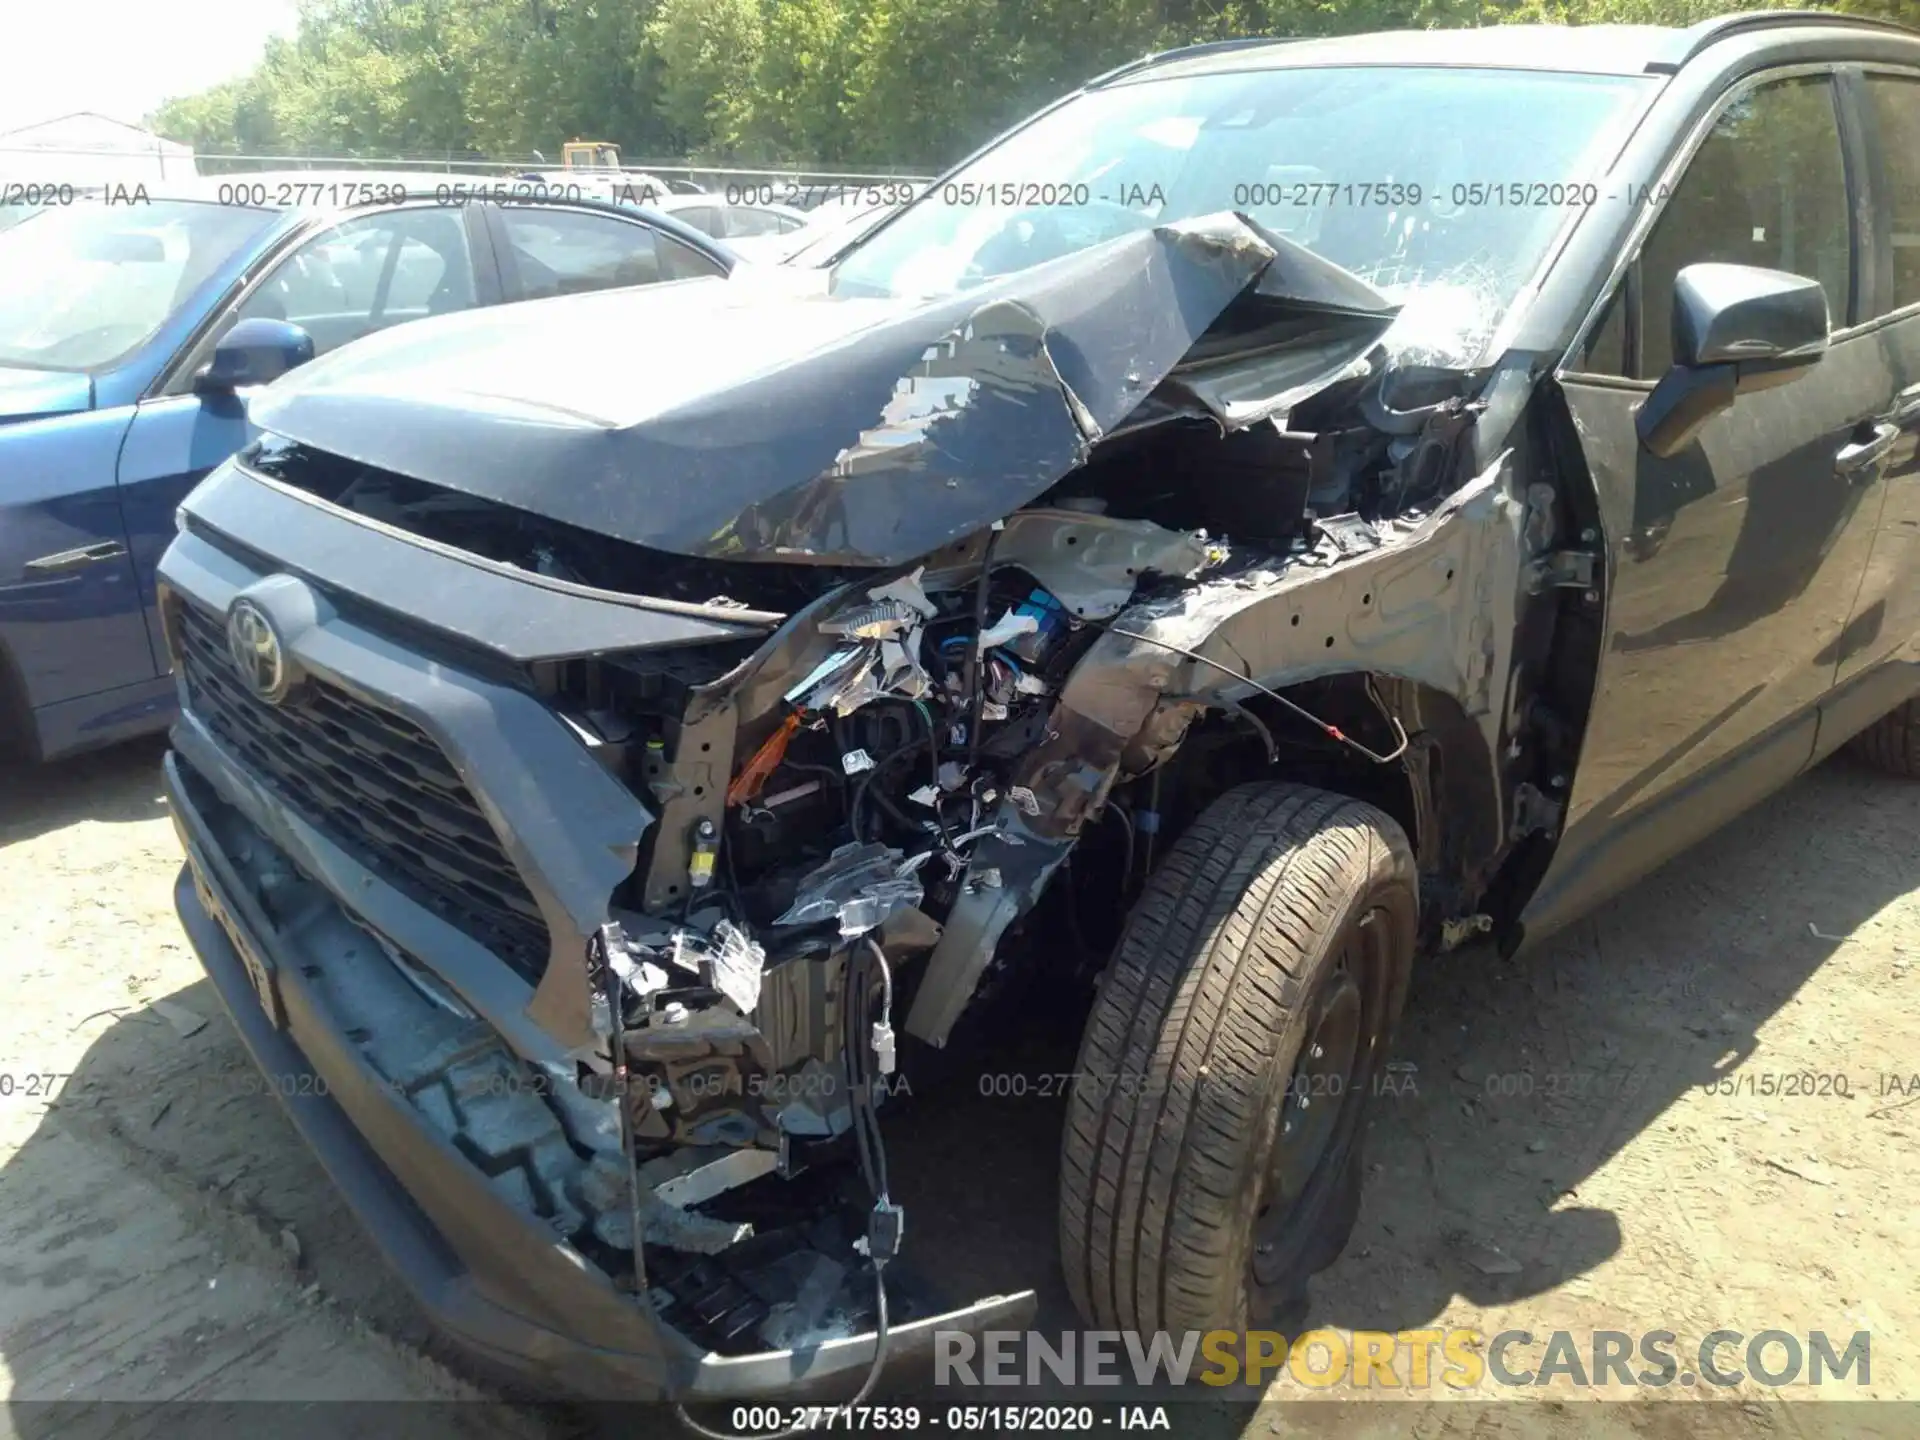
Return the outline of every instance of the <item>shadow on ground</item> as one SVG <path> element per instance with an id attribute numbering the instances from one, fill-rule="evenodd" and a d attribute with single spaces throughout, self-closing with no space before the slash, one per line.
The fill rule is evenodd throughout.
<path id="1" fill-rule="evenodd" d="M 163 737 L 154 737 L 40 766 L 0 763 L 0 846 L 36 837 L 77 822 L 126 823 L 158 818 L 166 814 L 157 764 L 167 745 Z"/>

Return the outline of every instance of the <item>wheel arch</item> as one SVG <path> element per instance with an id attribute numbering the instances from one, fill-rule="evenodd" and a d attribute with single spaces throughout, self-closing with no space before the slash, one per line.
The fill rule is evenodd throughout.
<path id="1" fill-rule="evenodd" d="M 4 636 L 0 636 L 0 760 L 35 762 L 41 758 L 38 732 L 23 675 Z"/>
<path id="2" fill-rule="evenodd" d="M 1495 754 L 1460 699 L 1435 686 L 1389 673 L 1350 669 L 1205 706 L 1187 723 L 1179 749 L 1156 756 L 1145 750 L 1132 750 L 1128 758 L 1149 773 L 1155 764 L 1168 764 L 1191 788 L 1172 815 L 1174 832 L 1215 797 L 1238 785 L 1260 780 L 1292 780 L 1371 803 L 1396 821 L 1407 835 L 1418 866 L 1424 910 L 1432 923 L 1451 918 L 1471 902 L 1504 851 L 1499 771 Z M 1189 739 L 1217 750 L 1202 767 L 1179 762 Z M 1319 732 L 1303 715 L 1332 726 L 1384 764 Z"/>

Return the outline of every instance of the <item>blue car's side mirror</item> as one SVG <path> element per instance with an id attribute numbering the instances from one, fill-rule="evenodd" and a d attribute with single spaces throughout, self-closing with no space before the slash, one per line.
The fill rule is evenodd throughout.
<path id="1" fill-rule="evenodd" d="M 229 393 L 241 387 L 265 384 L 315 357 L 313 338 L 302 327 L 284 320 L 256 317 L 241 320 L 217 342 L 212 357 L 195 377 L 194 388 L 201 393 Z"/>

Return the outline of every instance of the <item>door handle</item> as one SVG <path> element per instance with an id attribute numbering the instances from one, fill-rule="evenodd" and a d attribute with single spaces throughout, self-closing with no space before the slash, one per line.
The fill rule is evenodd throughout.
<path id="1" fill-rule="evenodd" d="M 41 573 L 79 568 L 89 564 L 123 558 L 128 552 L 125 545 L 114 541 L 106 541 L 37 558 L 26 562 L 23 569 Z"/>
<path id="2" fill-rule="evenodd" d="M 1867 438 L 1851 442 L 1841 447 L 1835 458 L 1835 471 L 1841 475 L 1863 480 L 1870 479 L 1872 470 L 1896 444 L 1903 432 L 1898 425 L 1883 421 L 1873 423 Z"/>

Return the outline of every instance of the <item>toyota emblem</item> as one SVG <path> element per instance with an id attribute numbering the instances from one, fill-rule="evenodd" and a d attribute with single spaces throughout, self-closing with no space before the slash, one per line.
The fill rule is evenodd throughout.
<path id="1" fill-rule="evenodd" d="M 227 621 L 228 649 L 240 680 L 255 697 L 276 705 L 287 693 L 289 675 L 281 641 L 266 613 L 252 601 L 242 598 L 232 604 Z"/>

